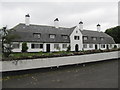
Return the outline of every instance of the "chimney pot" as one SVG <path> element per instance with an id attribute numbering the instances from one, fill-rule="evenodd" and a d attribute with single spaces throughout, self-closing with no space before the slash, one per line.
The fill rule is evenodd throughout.
<path id="1" fill-rule="evenodd" d="M 82 30 L 83 30 L 83 22 L 81 20 L 79 23 L 79 29 Z"/>
<path id="2" fill-rule="evenodd" d="M 59 28 L 59 19 L 57 17 L 54 21 L 54 24 L 55 28 Z"/>
<path id="3" fill-rule="evenodd" d="M 26 15 L 25 16 L 25 22 L 26 26 L 29 26 L 30 24 L 30 15 L 28 14 Z"/>

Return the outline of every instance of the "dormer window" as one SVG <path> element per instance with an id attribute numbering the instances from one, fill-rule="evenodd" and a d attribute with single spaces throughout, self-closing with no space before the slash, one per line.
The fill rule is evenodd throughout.
<path id="1" fill-rule="evenodd" d="M 97 40 L 97 38 L 96 37 L 92 37 L 93 40 Z"/>
<path id="2" fill-rule="evenodd" d="M 49 37 L 53 39 L 55 38 L 55 34 L 50 34 Z"/>
<path id="3" fill-rule="evenodd" d="M 102 37 L 100 37 L 101 42 L 103 40 L 105 39 Z"/>
<path id="4" fill-rule="evenodd" d="M 36 38 L 40 38 L 41 36 L 41 34 L 39 33 L 33 33 L 33 37 Z"/>
<path id="5" fill-rule="evenodd" d="M 63 40 L 64 39 L 68 39 L 68 36 L 66 35 L 62 35 Z"/>
<path id="6" fill-rule="evenodd" d="M 88 40 L 88 37 L 86 36 L 83 37 L 84 40 Z"/>

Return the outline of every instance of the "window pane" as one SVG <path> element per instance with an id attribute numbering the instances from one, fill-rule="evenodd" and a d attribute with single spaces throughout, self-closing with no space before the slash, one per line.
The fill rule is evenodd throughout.
<path id="1" fill-rule="evenodd" d="M 86 36 L 82 38 L 85 40 L 87 40 L 89 38 Z"/>
<path id="2" fill-rule="evenodd" d="M 31 44 L 31 48 L 34 48 L 32 49 L 37 48 L 43 48 L 43 44 Z"/>
<path id="3" fill-rule="evenodd" d="M 79 40 L 79 36 L 74 36 L 75 41 L 76 40 Z"/>
<path id="4" fill-rule="evenodd" d="M 33 34 L 34 38 L 40 38 L 41 34 L 39 33 L 35 33 Z"/>
<path id="5" fill-rule="evenodd" d="M 16 49 L 14 48 L 19 48 L 19 44 L 13 44 L 13 48 Z"/>
<path id="6" fill-rule="evenodd" d="M 40 44 L 40 48 L 43 48 L 43 44 Z"/>
<path id="7" fill-rule="evenodd" d="M 103 44 L 102 43 L 101 48 L 105 48 L 105 45 Z"/>
<path id="8" fill-rule="evenodd" d="M 51 33 L 50 38 L 55 38 L 55 35 L 52 35 Z"/>
<path id="9" fill-rule="evenodd" d="M 87 44 L 85 44 L 84 43 L 83 48 L 87 48 Z"/>
<path id="10" fill-rule="evenodd" d="M 62 35 L 63 38 L 66 39 L 69 37 L 66 35 Z"/>
<path id="11" fill-rule="evenodd" d="M 63 48 L 67 48 L 67 44 L 63 44 Z"/>
<path id="12" fill-rule="evenodd" d="M 59 48 L 59 44 L 54 44 L 54 48 L 57 49 Z"/>
<path id="13" fill-rule="evenodd" d="M 93 44 L 89 44 L 89 48 L 93 48 Z"/>

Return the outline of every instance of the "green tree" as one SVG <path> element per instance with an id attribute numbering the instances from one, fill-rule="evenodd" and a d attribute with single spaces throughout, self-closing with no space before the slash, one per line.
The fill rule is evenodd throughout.
<path id="1" fill-rule="evenodd" d="M 22 52 L 27 52 L 28 49 L 27 44 L 28 43 L 24 42 L 22 44 Z"/>
<path id="2" fill-rule="evenodd" d="M 1 44 L 2 48 L 1 46 L 2 50 L 1 48 L 3 56 L 8 57 L 12 52 L 12 43 L 13 39 L 17 38 L 18 36 L 14 34 L 12 34 L 13 29 L 12 31 L 12 29 L 8 30 L 7 27 L 3 27 L 0 31 L 0 38 L 1 42 L 2 46 Z"/>
<path id="3" fill-rule="evenodd" d="M 105 31 L 105 33 L 106 33 L 112 37 L 113 37 L 113 38 L 116 43 L 120 43 L 120 26 L 115 26 L 117 27 L 110 28 Z"/>

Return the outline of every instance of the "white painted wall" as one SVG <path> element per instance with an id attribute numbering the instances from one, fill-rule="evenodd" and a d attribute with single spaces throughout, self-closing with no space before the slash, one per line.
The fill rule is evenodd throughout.
<path id="1" fill-rule="evenodd" d="M 120 55 L 118 55 L 120 52 L 120 51 L 114 51 L 114 52 L 98 53 L 94 54 L 80 55 L 72 56 L 62 57 L 52 58 L 36 59 L 23 60 L 13 61 L 0 61 L 0 65 L 3 65 L 0 68 L 0 72 L 10 71 L 21 70 L 31 69 L 40 68 L 50 67 L 59 66 L 68 65 L 77 64 L 90 62 L 103 61 L 101 60 L 115 59 L 120 58 Z"/>
<path id="2" fill-rule="evenodd" d="M 75 51 L 75 45 L 78 44 L 79 46 L 79 50 L 82 50 L 83 47 L 82 34 L 77 26 L 73 31 L 71 35 L 70 36 L 70 41 L 71 51 Z M 74 40 L 74 36 L 79 36 L 81 38 L 78 40 Z M 77 30 L 78 33 L 76 33 Z"/>
<path id="3" fill-rule="evenodd" d="M 62 48 L 62 44 L 67 44 L 67 48 L 69 45 L 69 43 L 39 43 L 35 42 L 37 43 L 33 42 L 31 43 L 29 42 L 27 43 L 28 49 L 27 51 L 30 52 L 40 52 L 41 51 L 46 52 L 46 44 L 50 44 L 50 46 L 51 52 L 55 51 L 59 51 L 59 50 L 54 48 L 54 44 L 59 44 L 60 50 L 61 51 L 66 51 L 68 49 L 66 48 Z M 31 48 L 31 44 L 43 44 L 43 49 L 34 48 L 34 49 Z M 22 48 L 22 42 L 20 42 L 20 48 L 16 49 L 11 50 L 14 52 L 21 52 Z M 14 43 L 16 43 L 15 41 Z"/>
<path id="4" fill-rule="evenodd" d="M 104 44 L 105 45 L 105 48 L 103 48 L 101 47 L 102 44 L 96 44 L 98 48 L 98 49 L 105 50 L 107 49 L 107 45 L 108 45 L 109 49 L 111 49 L 114 48 L 114 45 L 116 45 L 117 46 L 117 48 L 120 48 L 120 44 L 111 44 L 111 46 L 110 46 L 110 44 Z M 86 44 L 87 45 L 87 48 L 84 48 L 84 50 L 94 50 L 95 49 L 95 44 L 93 44 L 93 48 L 89 48 L 89 44 Z M 112 46 L 112 47 L 111 47 Z"/>
<path id="5" fill-rule="evenodd" d="M 44 52 L 46 52 L 46 44 L 50 44 L 50 46 L 51 52 L 58 51 L 59 51 L 59 50 L 54 48 L 54 44 L 59 44 L 60 50 L 60 51 L 66 51 L 68 49 L 66 48 L 62 48 L 62 44 L 67 44 L 67 48 L 69 45 L 69 43 L 44 43 Z"/>
<path id="6" fill-rule="evenodd" d="M 87 46 L 88 47 L 83 49 L 86 50 L 94 50 L 95 48 L 95 44 L 93 44 L 93 48 L 89 48 L 89 44 L 86 44 Z"/>

